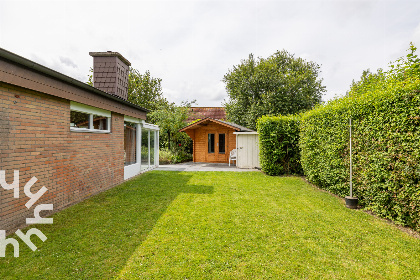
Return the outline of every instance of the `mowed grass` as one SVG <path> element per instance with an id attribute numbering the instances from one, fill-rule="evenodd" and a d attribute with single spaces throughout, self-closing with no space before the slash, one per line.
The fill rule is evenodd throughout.
<path id="1" fill-rule="evenodd" d="M 39 249 L 34 253 L 21 241 L 21 257 L 14 258 L 10 247 L 7 252 L 7 257 L 0 259 L 0 279 L 231 279 L 420 279 L 420 240 L 379 219 L 360 211 L 345 208 L 341 200 L 311 186 L 299 177 L 270 177 L 258 172 L 176 172 L 152 171 L 136 178 L 54 215 L 54 225 L 37 226 L 48 238 L 44 243 L 35 237 L 31 238 Z"/>

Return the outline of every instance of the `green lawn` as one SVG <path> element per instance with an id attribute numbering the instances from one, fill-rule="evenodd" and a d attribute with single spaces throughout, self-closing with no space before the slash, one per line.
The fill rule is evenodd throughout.
<path id="1" fill-rule="evenodd" d="M 318 190 L 296 177 L 270 177 L 258 172 L 174 172 L 152 171 L 54 215 L 54 225 L 37 226 L 48 238 L 44 243 L 33 236 L 33 241 L 40 248 L 34 253 L 21 241 L 20 258 L 14 258 L 9 247 L 6 258 L 0 258 L 0 279 L 219 279 L 420 279 L 420 241 L 381 220 L 360 211 L 346 209 L 340 199 Z"/>

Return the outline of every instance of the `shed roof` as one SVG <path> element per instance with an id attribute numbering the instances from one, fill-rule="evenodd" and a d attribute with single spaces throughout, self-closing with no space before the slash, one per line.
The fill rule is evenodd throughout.
<path id="1" fill-rule="evenodd" d="M 226 119 L 226 115 L 225 108 L 223 107 L 191 107 L 190 110 L 190 114 L 186 122 L 190 122 L 199 119 L 204 119 L 208 117 L 214 119 L 224 120 Z"/>
<path id="2" fill-rule="evenodd" d="M 227 127 L 229 127 L 239 132 L 256 132 L 252 130 L 234 123 L 220 120 L 218 120 L 211 118 L 206 118 L 204 119 L 189 125 L 179 130 L 179 131 L 184 132 L 187 130 L 192 129 L 196 129 L 200 127 L 204 126 L 211 122 L 226 126 Z"/>

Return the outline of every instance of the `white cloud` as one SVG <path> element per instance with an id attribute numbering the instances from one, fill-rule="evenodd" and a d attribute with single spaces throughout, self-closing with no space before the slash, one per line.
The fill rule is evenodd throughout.
<path id="1" fill-rule="evenodd" d="M 76 64 L 69 58 L 65 57 L 61 57 L 60 55 L 59 59 L 61 63 L 69 67 L 74 68 L 78 68 Z"/>
<path id="2" fill-rule="evenodd" d="M 163 91 L 168 99 L 177 103 L 183 100 L 197 99 L 199 106 L 220 106 L 227 96 L 221 80 L 228 70 L 252 53 L 259 57 L 267 57 L 276 51 L 284 49 L 321 65 L 321 74 L 328 91 L 324 99 L 329 99 L 338 94 L 343 94 L 348 90 L 352 80 L 360 77 L 362 71 L 369 68 L 374 71 L 387 66 L 390 61 L 404 55 L 411 40 L 420 47 L 420 2 L 408 0 L 394 1 L 354 1 L 350 0 L 324 1 L 119 1 L 0 1 L 0 46 L 8 50 L 85 82 L 93 59 L 88 55 L 89 51 L 118 51 L 130 61 L 133 67 L 142 72 L 150 70 L 152 76 L 162 78 Z"/>
<path id="3" fill-rule="evenodd" d="M 417 47 L 420 48 L 420 20 L 419 23 L 413 32 L 411 39 L 412 43 Z"/>

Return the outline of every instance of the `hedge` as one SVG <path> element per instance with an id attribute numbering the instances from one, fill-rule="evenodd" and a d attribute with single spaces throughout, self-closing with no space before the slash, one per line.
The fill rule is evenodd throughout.
<path id="1" fill-rule="evenodd" d="M 302 115 L 300 130 L 300 136 L 301 162 L 304 173 L 309 181 L 320 187 L 338 195 L 343 196 L 348 195 L 349 189 L 348 185 L 349 171 L 349 151 L 348 147 L 349 131 L 349 122 L 347 100 L 335 100 L 327 105 L 319 107 Z"/>
<path id="2" fill-rule="evenodd" d="M 262 171 L 270 175 L 297 174 L 302 174 L 302 168 L 300 162 L 300 154 L 298 141 L 299 139 L 299 116 L 276 116 L 272 117 L 268 116 L 263 116 L 257 120 L 257 129 L 259 134 L 260 152 L 260 160 Z"/>
<path id="3" fill-rule="evenodd" d="M 311 182 L 340 196 L 349 195 L 349 118 L 352 118 L 353 174 L 353 195 L 359 197 L 360 202 L 366 209 L 420 231 L 420 65 L 420 61 L 414 53 L 416 49 L 412 46 L 412 53 L 405 59 L 399 59 L 389 72 L 380 71 L 376 74 L 364 73 L 361 81 L 353 85 L 347 97 L 334 100 L 302 115 L 300 126 L 300 137 L 301 161 L 304 173 Z"/>

